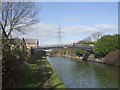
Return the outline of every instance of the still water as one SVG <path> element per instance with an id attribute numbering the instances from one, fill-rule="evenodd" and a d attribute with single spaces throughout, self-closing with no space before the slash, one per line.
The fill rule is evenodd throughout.
<path id="1" fill-rule="evenodd" d="M 92 62 L 80 61 L 76 61 L 68 58 L 60 57 L 48 57 L 48 61 L 49 61 L 51 65 L 54 69 L 58 75 L 58 76 L 65 86 L 67 88 L 117 88 L 118 86 L 118 68 L 114 66 L 103 64 Z"/>

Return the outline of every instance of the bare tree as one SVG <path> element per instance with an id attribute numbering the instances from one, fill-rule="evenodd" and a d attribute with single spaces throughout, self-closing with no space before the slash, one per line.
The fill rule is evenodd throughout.
<path id="1" fill-rule="evenodd" d="M 84 41 L 89 42 L 93 41 L 91 40 L 93 39 L 89 36 L 85 38 Z"/>
<path id="2" fill-rule="evenodd" d="M 38 21 L 37 17 L 36 17 L 39 11 L 35 6 L 35 3 L 33 2 L 2 2 L 2 9 L 0 15 L 0 26 L 4 37 L 9 38 L 10 35 L 12 31 L 17 30 L 19 32 L 25 33 L 24 32 L 24 30 L 29 29 L 31 25 L 35 24 L 37 21 L 38 23 Z"/>
<path id="3" fill-rule="evenodd" d="M 103 32 L 94 32 L 96 33 L 92 33 L 91 37 L 94 43 L 95 42 L 102 36 L 103 36 Z"/>

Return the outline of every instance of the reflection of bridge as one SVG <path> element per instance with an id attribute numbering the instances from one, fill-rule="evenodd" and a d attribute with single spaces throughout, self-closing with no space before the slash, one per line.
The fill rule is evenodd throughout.
<path id="1" fill-rule="evenodd" d="M 93 48 L 89 46 L 74 46 L 70 45 L 72 46 L 53 46 L 41 47 L 35 48 L 33 49 L 37 51 L 42 50 L 50 50 L 48 49 L 56 50 L 67 49 L 74 50 L 72 49 L 77 49 L 81 50 L 90 51 L 91 52 Z"/>

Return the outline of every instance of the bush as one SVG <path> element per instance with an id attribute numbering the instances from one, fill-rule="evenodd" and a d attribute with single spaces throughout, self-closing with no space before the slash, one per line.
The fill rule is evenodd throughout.
<path id="1" fill-rule="evenodd" d="M 117 44 L 120 44 L 120 40 L 119 42 L 120 38 L 120 35 L 116 34 L 117 35 L 106 35 L 100 38 L 95 44 L 94 48 L 93 49 L 95 56 L 96 57 L 103 57 L 109 53 L 117 49 L 120 49 L 120 45 Z"/>
<path id="2" fill-rule="evenodd" d="M 11 49 L 11 48 L 13 44 L 14 43 L 11 43 L 9 39 L 7 40 L 6 40 L 3 42 L 1 43 L 5 46 L 3 46 L 3 52 L 2 50 L 3 54 L 2 52 L 3 56 L 2 61 L 3 61 L 2 66 L 3 66 L 2 71 L 3 72 L 2 79 L 3 83 L 2 84 L 3 88 L 13 88 L 17 87 L 17 83 L 18 85 L 24 77 L 25 62 L 27 55 L 27 53 L 26 52 L 21 50 L 19 47 L 20 46 L 13 46 L 15 47 Z"/>
<path id="3" fill-rule="evenodd" d="M 24 76 L 24 72 L 25 66 L 24 62 L 20 59 L 16 58 L 16 56 L 12 54 L 8 54 L 4 57 L 3 58 L 4 62 L 3 65 L 4 69 L 3 67 L 3 73 L 4 73 L 2 77 L 3 78 L 3 82 L 2 85 L 3 83 L 3 88 L 7 88 L 5 87 L 9 88 L 8 87 L 12 88 L 17 86 L 18 82 L 19 84 L 20 82 Z"/>
<path id="4" fill-rule="evenodd" d="M 77 55 L 75 56 L 81 56 L 86 53 L 89 53 L 87 51 L 83 50 L 77 50 L 79 49 L 75 50 L 75 52 L 73 52 Z"/>

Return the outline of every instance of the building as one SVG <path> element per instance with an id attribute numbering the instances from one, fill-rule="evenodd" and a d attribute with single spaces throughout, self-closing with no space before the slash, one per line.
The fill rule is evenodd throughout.
<path id="1" fill-rule="evenodd" d="M 28 53 L 31 54 L 31 48 L 37 48 L 39 46 L 39 42 L 38 39 L 25 39 L 27 50 L 28 48 Z"/>

